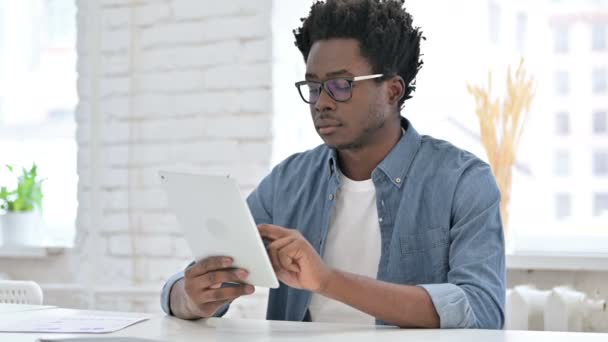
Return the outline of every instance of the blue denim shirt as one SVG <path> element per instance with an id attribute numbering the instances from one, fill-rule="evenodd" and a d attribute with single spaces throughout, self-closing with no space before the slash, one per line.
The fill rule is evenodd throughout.
<path id="1" fill-rule="evenodd" d="M 386 282 L 423 287 L 428 292 L 440 317 L 440 328 L 469 328 L 502 329 L 504 322 L 505 290 L 505 256 L 503 232 L 500 214 L 500 193 L 490 167 L 472 154 L 457 148 L 447 142 L 420 135 L 406 119 L 401 118 L 406 133 L 386 157 L 372 172 L 372 179 L 375 186 L 382 248 L 377 279 Z M 335 195 L 340 185 L 336 151 L 322 144 L 315 149 L 293 155 L 277 165 L 249 196 L 247 202 L 257 224 L 267 223 L 298 229 L 322 257 L 332 212 L 335 207 Z M 307 319 L 311 292 L 289 287 L 281 283 L 279 289 L 270 289 L 266 319 L 300 321 Z M 169 292 L 174 283 L 183 277 L 182 271 L 169 278 L 162 291 L 161 302 L 164 311 L 170 315 Z M 216 316 L 222 316 L 228 308 L 224 307 Z M 387 324 L 378 319 L 377 324 Z"/>

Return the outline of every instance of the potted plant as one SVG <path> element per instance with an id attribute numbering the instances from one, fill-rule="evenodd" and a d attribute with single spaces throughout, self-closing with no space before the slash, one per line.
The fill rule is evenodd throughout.
<path id="1" fill-rule="evenodd" d="M 0 217 L 0 225 L 2 228 L 2 236 L 3 244 L 8 245 L 24 245 L 36 238 L 38 230 L 42 208 L 42 184 L 43 180 L 38 179 L 37 168 L 35 162 L 29 170 L 22 168 L 22 173 L 17 178 L 17 186 L 12 190 L 8 190 L 6 186 L 0 187 L 0 209 L 4 212 Z M 8 170 L 13 173 L 13 166 L 7 165 Z"/>

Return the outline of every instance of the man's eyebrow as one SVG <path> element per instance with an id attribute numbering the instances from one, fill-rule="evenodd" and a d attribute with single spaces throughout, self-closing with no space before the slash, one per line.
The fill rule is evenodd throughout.
<path id="1" fill-rule="evenodd" d="M 330 78 L 331 77 L 345 75 L 352 76 L 352 73 L 345 69 L 340 69 L 342 70 L 333 71 L 326 74 L 326 77 Z M 306 79 L 317 79 L 318 77 L 316 74 L 312 73 L 306 73 L 305 76 Z"/>
<path id="2" fill-rule="evenodd" d="M 341 69 L 341 70 L 330 72 L 325 75 L 328 77 L 344 75 L 346 74 L 347 75 L 352 76 L 352 73 L 345 69 Z"/>

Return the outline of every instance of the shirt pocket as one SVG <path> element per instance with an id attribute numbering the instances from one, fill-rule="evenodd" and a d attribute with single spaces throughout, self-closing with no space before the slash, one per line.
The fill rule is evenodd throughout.
<path id="1" fill-rule="evenodd" d="M 401 260 L 404 266 L 405 278 L 409 283 L 421 284 L 440 283 L 447 281 L 447 273 L 449 269 L 449 231 L 447 228 L 439 227 L 437 228 L 425 229 L 413 234 L 400 234 Z"/>

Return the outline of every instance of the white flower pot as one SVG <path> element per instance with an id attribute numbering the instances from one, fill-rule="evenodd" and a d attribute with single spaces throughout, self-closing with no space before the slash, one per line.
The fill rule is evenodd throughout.
<path id="1" fill-rule="evenodd" d="M 22 245 L 26 245 L 30 244 L 36 240 L 39 234 L 40 213 L 36 211 L 31 211 L 27 212 L 8 212 L 0 216 L 0 225 L 2 229 L 2 244 L 7 246 Z"/>

